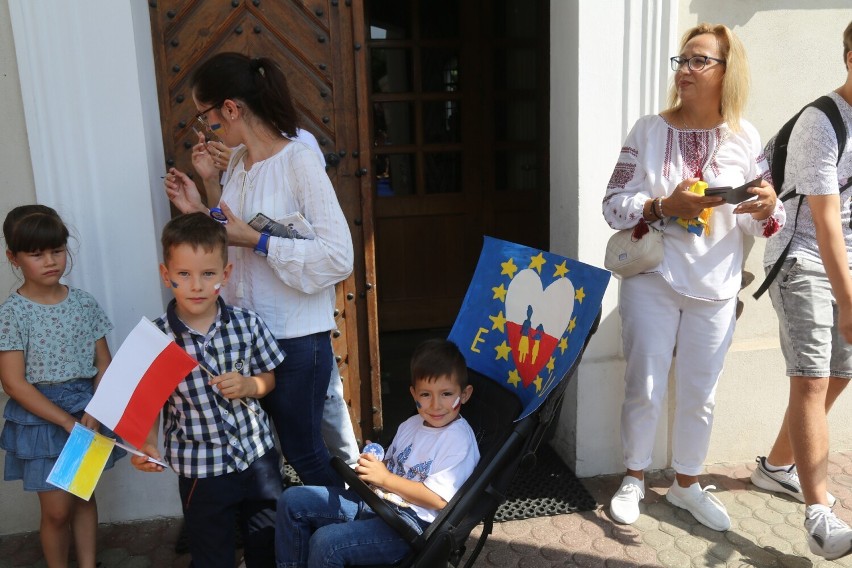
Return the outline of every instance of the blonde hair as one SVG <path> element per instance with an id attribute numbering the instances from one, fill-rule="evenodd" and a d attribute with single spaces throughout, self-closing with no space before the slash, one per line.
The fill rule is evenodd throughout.
<path id="1" fill-rule="evenodd" d="M 717 39 L 719 46 L 721 59 L 725 61 L 725 71 L 722 81 L 722 91 L 720 112 L 724 120 L 733 131 L 740 131 L 740 120 L 748 98 L 750 83 L 750 75 L 747 58 L 744 46 L 734 33 L 726 25 L 702 23 L 690 29 L 682 37 L 680 45 L 681 51 L 692 38 L 702 34 L 713 34 Z M 677 87 L 673 80 L 670 88 L 668 100 L 670 110 L 677 110 L 682 106 L 682 102 L 677 92 Z"/>

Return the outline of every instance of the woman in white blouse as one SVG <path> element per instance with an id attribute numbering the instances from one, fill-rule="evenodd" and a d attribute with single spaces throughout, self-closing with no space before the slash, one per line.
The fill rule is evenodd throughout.
<path id="1" fill-rule="evenodd" d="M 275 335 L 287 358 L 276 370 L 276 387 L 261 403 L 274 422 L 284 455 L 306 485 L 343 485 L 329 465 L 330 456 L 321 436 L 322 412 L 333 364 L 330 330 L 334 329 L 334 285 L 352 273 L 354 255 L 350 231 L 324 167 L 315 152 L 304 144 L 289 140 L 297 134 L 296 114 L 283 72 L 273 60 L 234 53 L 219 53 L 200 66 L 192 78 L 193 99 L 199 112 L 195 117 L 227 147 L 236 148 L 228 166 L 227 181 L 219 197 L 216 184 L 207 187 L 209 203 L 218 203 L 225 216 L 234 267 L 230 280 L 222 291 L 225 301 L 257 312 Z M 297 213 L 303 215 L 316 235 L 313 239 L 279 237 L 256 229 L 248 224 L 258 213 L 276 221 Z M 180 211 L 207 211 L 193 182 L 182 172 L 172 168 L 165 182 L 167 195 Z"/>
<path id="2" fill-rule="evenodd" d="M 666 494 L 670 503 L 689 511 L 704 525 L 724 532 L 731 524 L 723 504 L 698 483 L 697 475 L 702 471 L 711 433 L 715 391 L 735 326 L 736 296 L 741 284 L 744 235 L 772 236 L 784 222 L 784 211 L 771 185 L 764 180 L 749 190 L 756 198 L 736 205 L 728 204 L 720 197 L 707 197 L 689 190 L 700 179 L 711 187 L 738 186 L 767 174 L 768 170 L 757 131 L 741 117 L 748 94 L 749 75 L 744 47 L 732 32 L 723 25 L 702 24 L 684 33 L 679 56 L 670 58 L 675 75 L 667 111 L 638 119 L 623 145 L 603 200 L 603 215 L 613 229 L 621 230 L 648 223 L 663 231 L 664 258 L 658 267 L 621 281 L 619 302 L 626 367 L 621 429 L 626 475 L 609 508 L 614 521 L 631 524 L 639 517 L 639 503 L 644 496 L 644 471 L 652 462 L 653 445 L 675 350 L 675 410 L 672 439 L 672 464 L 677 478 Z"/>

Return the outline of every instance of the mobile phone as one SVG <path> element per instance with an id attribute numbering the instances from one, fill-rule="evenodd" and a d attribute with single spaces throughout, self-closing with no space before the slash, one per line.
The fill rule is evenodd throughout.
<path id="1" fill-rule="evenodd" d="M 723 197 L 726 203 L 731 204 L 737 204 L 752 198 L 757 197 L 747 190 L 751 187 L 755 187 L 759 186 L 763 178 L 759 177 L 735 188 L 729 186 L 725 186 L 705 189 L 705 196 L 716 196 Z"/>

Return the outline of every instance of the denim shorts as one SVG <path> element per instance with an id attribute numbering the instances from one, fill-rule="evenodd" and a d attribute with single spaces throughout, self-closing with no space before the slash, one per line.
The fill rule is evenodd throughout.
<path id="1" fill-rule="evenodd" d="M 838 332 L 838 311 L 830 285 L 822 263 L 800 258 L 788 258 L 784 262 L 778 276 L 769 288 L 770 297 L 779 319 L 779 332 L 782 352 L 785 357 L 788 377 L 796 376 L 820 378 L 828 377 L 852 379 L 852 348 Z"/>

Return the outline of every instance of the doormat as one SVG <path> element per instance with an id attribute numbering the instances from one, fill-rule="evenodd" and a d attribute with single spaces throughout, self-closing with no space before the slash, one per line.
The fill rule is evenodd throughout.
<path id="1" fill-rule="evenodd" d="M 536 453 L 536 464 L 530 469 L 520 468 L 507 492 L 508 498 L 498 509 L 495 515 L 495 522 L 501 522 L 593 510 L 597 505 L 594 499 L 581 482 L 548 444 L 544 442 Z"/>

